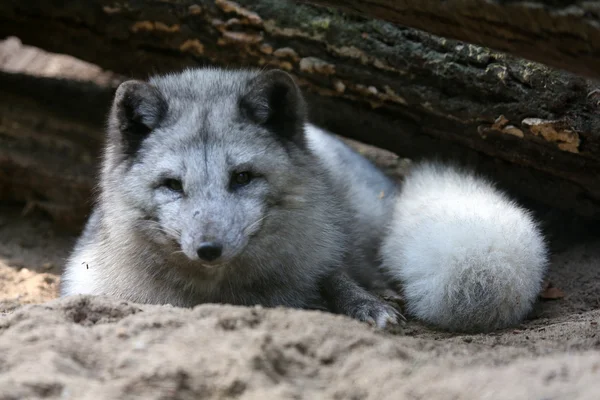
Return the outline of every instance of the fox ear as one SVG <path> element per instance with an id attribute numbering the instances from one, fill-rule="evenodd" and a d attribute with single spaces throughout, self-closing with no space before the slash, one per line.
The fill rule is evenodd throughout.
<path id="1" fill-rule="evenodd" d="M 145 82 L 134 80 L 130 80 L 120 84 L 116 91 L 111 112 L 111 120 L 110 139 L 120 144 L 123 152 L 127 155 L 132 155 L 136 153 L 142 142 L 167 114 L 168 106 L 160 92 L 153 86 Z"/>
<path id="2" fill-rule="evenodd" d="M 241 98 L 240 107 L 245 115 L 256 123 L 264 126 L 281 137 L 292 140 L 302 139 L 306 113 L 306 106 L 300 90 L 290 75 L 282 70 L 270 70 L 255 77 L 250 83 L 247 93 Z"/>

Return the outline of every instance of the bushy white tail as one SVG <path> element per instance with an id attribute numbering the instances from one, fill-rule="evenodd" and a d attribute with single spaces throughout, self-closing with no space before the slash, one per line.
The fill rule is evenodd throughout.
<path id="1" fill-rule="evenodd" d="M 507 327 L 521 321 L 531 309 L 540 290 L 547 264 L 547 249 L 542 234 L 530 214 L 493 187 L 490 183 L 472 174 L 450 166 L 429 163 L 414 166 L 406 179 L 395 205 L 394 216 L 382 248 L 383 263 L 389 273 L 402 282 L 408 312 L 421 320 L 445 329 L 457 331 L 487 331 Z"/>

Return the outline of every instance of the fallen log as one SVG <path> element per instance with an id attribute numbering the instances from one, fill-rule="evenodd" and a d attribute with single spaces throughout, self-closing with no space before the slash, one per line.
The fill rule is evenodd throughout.
<path id="1" fill-rule="evenodd" d="M 290 71 L 302 86 L 310 102 L 312 119 L 339 134 L 393 151 L 403 157 L 418 158 L 435 156 L 460 160 L 499 180 L 502 187 L 529 198 L 592 218 L 600 218 L 600 139 L 598 135 L 600 93 L 594 83 L 583 78 L 483 48 L 442 38 L 383 22 L 353 17 L 339 12 L 274 0 L 242 1 L 235 3 L 229 1 L 143 0 L 133 3 L 115 3 L 108 1 L 67 0 L 60 9 L 46 2 L 28 0 L 0 2 L 0 37 L 15 33 L 26 42 L 54 51 L 70 54 L 127 76 L 145 77 L 150 73 L 208 64 L 277 67 Z"/>
<path id="2" fill-rule="evenodd" d="M 71 58 L 43 52 L 35 48 L 21 46 L 18 40 L 12 39 L 0 43 L 0 157 L 0 200 L 26 202 L 23 213 L 38 209 L 49 212 L 62 226 L 79 230 L 91 206 L 91 193 L 94 186 L 100 149 L 102 144 L 104 119 L 114 90 L 119 81 L 117 77 L 98 68 Z"/>
<path id="3" fill-rule="evenodd" d="M 491 48 L 569 71 L 596 78 L 600 78 L 600 1 L 573 1 L 538 0 L 516 1 L 462 0 L 450 0 L 446 1 L 428 0 L 301 0 L 302 2 L 336 7 L 359 15 L 371 17 L 422 30 L 437 35 Z"/>
<path id="4" fill-rule="evenodd" d="M 106 96 L 102 90 L 96 90 L 90 83 L 72 83 L 54 79 L 11 74 L 0 72 L 0 158 L 0 200 L 26 202 L 25 213 L 35 208 L 47 211 L 64 226 L 76 229 L 80 227 L 89 210 L 97 163 L 102 135 L 102 123 L 94 124 L 66 114 L 65 110 L 74 114 L 83 111 L 79 116 L 90 115 L 95 108 L 99 115 L 104 114 Z M 89 100 L 92 95 L 101 95 L 93 101 Z M 93 116 L 93 122 L 100 122 Z M 62 95 L 69 96 L 61 100 Z M 89 103 L 98 103 L 96 107 Z M 64 110 L 56 109 L 64 106 Z"/>

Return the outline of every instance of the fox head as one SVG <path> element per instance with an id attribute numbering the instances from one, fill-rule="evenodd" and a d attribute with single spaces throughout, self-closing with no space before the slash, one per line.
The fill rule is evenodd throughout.
<path id="1" fill-rule="evenodd" d="M 228 262 L 243 254 L 252 254 L 252 240 L 261 231 L 263 237 L 276 237 L 278 226 L 286 222 L 281 213 L 301 205 L 306 194 L 305 188 L 308 154 L 304 133 L 306 109 L 302 95 L 290 75 L 278 70 L 262 72 L 197 69 L 151 79 L 147 82 L 127 80 L 117 88 L 109 119 L 108 138 L 103 167 L 102 192 L 109 209 L 114 208 L 122 215 L 115 219 L 135 226 L 137 234 L 160 245 L 172 253 L 183 253 L 188 259 L 208 267 Z"/>

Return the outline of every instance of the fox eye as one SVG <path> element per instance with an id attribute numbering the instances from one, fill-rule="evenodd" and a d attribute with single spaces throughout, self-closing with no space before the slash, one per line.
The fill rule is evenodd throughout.
<path id="1" fill-rule="evenodd" d="M 181 181 L 176 179 L 168 179 L 164 180 L 162 185 L 170 190 L 174 192 L 182 192 L 183 190 L 183 186 Z"/>
<path id="2" fill-rule="evenodd" d="M 232 186 L 237 187 L 244 186 L 248 184 L 252 179 L 252 175 L 250 172 L 246 171 L 241 171 L 243 172 L 235 172 L 232 177 Z"/>

